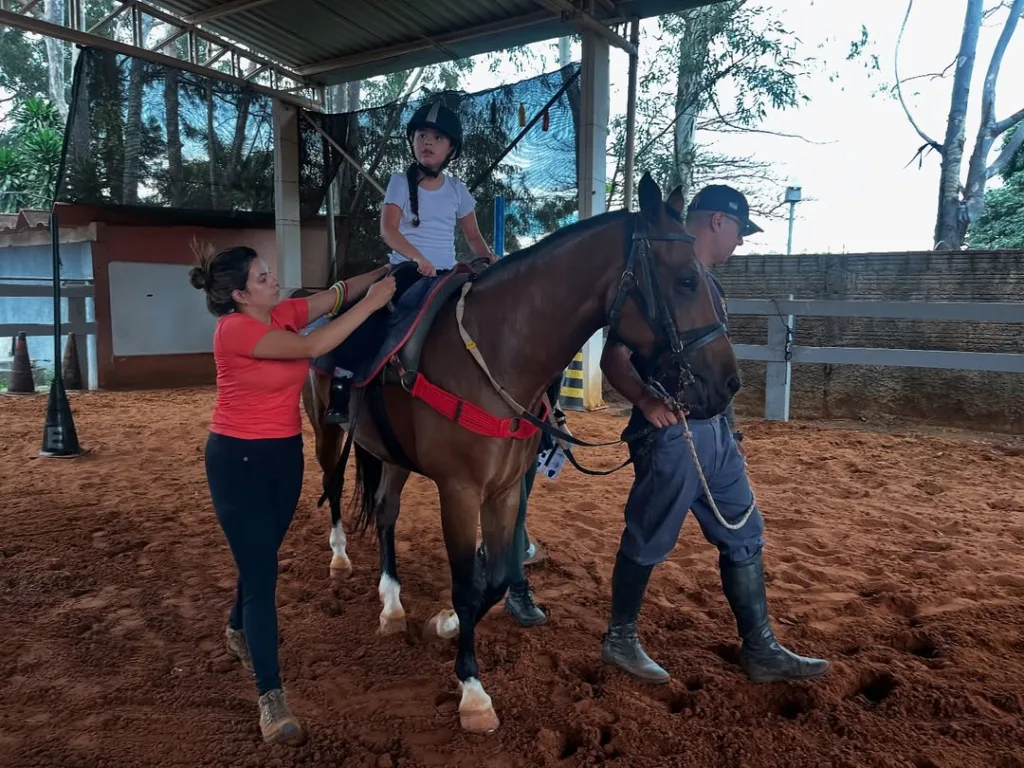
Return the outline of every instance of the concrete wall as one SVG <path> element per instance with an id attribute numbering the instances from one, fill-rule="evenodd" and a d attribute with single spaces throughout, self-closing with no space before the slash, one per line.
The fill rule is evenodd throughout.
<path id="1" fill-rule="evenodd" d="M 1021 301 L 1024 290 L 1024 251 L 990 251 L 982 252 L 879 253 L 811 256 L 738 256 L 716 269 L 730 298 L 763 298 L 791 294 L 796 298 L 937 301 Z M 895 416 L 947 425 L 1024 434 L 1024 377 L 1011 374 L 863 366 L 793 365 L 791 417 L 796 418 L 873 418 Z M 951 350 L 1024 353 L 1024 325 L 876 319 L 796 318 L 795 343 L 802 345 Z M 744 387 L 736 401 L 739 413 L 763 414 L 764 363 L 743 362 L 742 367 Z M 765 344 L 766 319 L 731 315 L 732 338 L 738 343 Z"/>
<path id="2" fill-rule="evenodd" d="M 218 228 L 159 222 L 136 216 L 126 218 L 123 213 L 81 209 L 76 215 L 83 219 L 107 221 L 97 227 L 97 238 L 92 248 L 96 314 L 98 326 L 97 347 L 99 386 L 105 389 L 173 387 L 211 384 L 216 380 L 212 349 L 213 318 L 207 314 L 203 293 L 193 290 L 188 282 L 188 270 L 194 262 L 191 244 L 193 237 L 218 249 L 238 245 L 251 246 L 276 270 L 277 250 L 273 223 L 245 228 Z M 302 242 L 303 273 L 312 288 L 325 287 L 328 272 L 326 227 L 323 219 L 303 223 Z M 168 324 L 198 311 L 188 322 L 211 330 L 204 349 L 196 347 L 196 327 L 191 330 L 190 352 L 180 353 L 179 345 L 169 342 L 165 331 L 156 327 L 162 322 Z M 181 286 L 153 290 L 153 279 L 168 271 L 181 278 Z M 128 334 L 134 316 L 141 329 L 149 328 L 151 343 L 148 354 L 136 331 Z M 114 343 L 115 319 L 121 334 L 117 350 Z M 153 265 L 153 270 L 132 269 L 132 265 Z M 111 291 L 111 264 L 115 273 L 115 291 Z"/>
<path id="3" fill-rule="evenodd" d="M 0 283 L 50 286 L 52 277 L 52 257 L 48 234 L 44 232 L 33 232 L 16 235 L 0 235 Z M 0 297 L 0 325 L 13 324 L 53 324 L 53 300 L 49 297 Z M 75 280 L 92 278 L 91 243 L 86 241 L 61 243 L 61 277 Z M 26 340 L 33 366 L 52 373 L 54 363 L 53 335 L 27 336 Z M 96 387 L 96 338 L 78 336 L 78 350 L 87 386 Z M 9 370 L 12 358 L 10 338 L 0 339 L 0 369 Z M 95 321 L 94 301 L 85 298 L 86 322 Z M 65 321 L 69 318 L 67 298 L 61 298 L 62 316 Z M 67 343 L 67 334 L 61 337 L 61 355 Z"/>
<path id="4" fill-rule="evenodd" d="M 215 369 L 212 356 L 212 329 L 209 350 L 187 354 L 169 354 L 169 350 L 161 349 L 159 337 L 154 338 L 152 354 L 117 354 L 114 349 L 112 314 L 116 314 L 124 325 L 124 313 L 111 305 L 122 302 L 138 309 L 138 325 L 144 329 L 151 323 L 173 324 L 198 305 L 206 312 L 200 293 L 191 288 L 187 275 L 194 259 L 190 246 L 193 236 L 221 248 L 236 244 L 250 245 L 272 263 L 275 252 L 275 235 L 272 229 L 221 230 L 198 227 L 167 227 L 104 225 L 93 248 L 96 311 L 99 328 L 97 343 L 99 386 L 105 389 L 203 385 L 215 381 Z M 184 290 L 193 291 L 192 301 L 183 301 L 178 311 L 166 303 L 154 307 L 154 314 L 148 315 L 141 307 L 136 291 L 127 294 L 111 293 L 111 267 L 126 264 L 179 265 Z M 176 291 L 170 291 L 171 296 L 181 295 Z M 124 290 L 118 281 L 114 285 Z"/>

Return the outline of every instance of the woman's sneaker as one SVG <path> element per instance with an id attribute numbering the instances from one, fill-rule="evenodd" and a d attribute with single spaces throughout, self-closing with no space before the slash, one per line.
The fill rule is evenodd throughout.
<path id="1" fill-rule="evenodd" d="M 269 744 L 283 743 L 288 745 L 297 746 L 304 742 L 305 736 L 299 722 L 289 710 L 283 689 L 273 689 L 259 697 L 260 726 L 264 743 Z"/>
<path id="2" fill-rule="evenodd" d="M 228 626 L 225 633 L 227 649 L 229 656 L 241 663 L 242 666 L 250 672 L 254 671 L 253 664 L 244 633 L 242 630 L 236 630 Z"/>

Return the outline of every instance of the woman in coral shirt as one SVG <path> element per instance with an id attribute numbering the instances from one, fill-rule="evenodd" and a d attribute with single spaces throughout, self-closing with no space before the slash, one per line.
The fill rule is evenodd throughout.
<path id="1" fill-rule="evenodd" d="M 300 399 L 310 360 L 333 350 L 376 310 L 386 305 L 395 291 L 394 277 L 386 277 L 387 267 L 360 275 L 309 297 L 281 300 L 278 281 L 267 265 L 252 248 L 236 247 L 215 253 L 210 249 L 197 254 L 198 264 L 190 272 L 191 285 L 206 292 L 208 310 L 219 318 L 213 343 L 217 374 L 217 395 L 204 459 L 213 504 L 238 568 L 237 594 L 226 632 L 229 653 L 255 674 L 259 698 L 260 726 L 264 742 L 298 744 L 304 740 L 303 730 L 286 703 L 279 671 L 276 603 L 277 553 L 289 527 L 300 496 L 304 467 Z M 301 329 L 324 314 L 338 317 L 307 335 L 300 335 Z M 339 316 L 342 306 L 355 299 L 360 300 Z"/>

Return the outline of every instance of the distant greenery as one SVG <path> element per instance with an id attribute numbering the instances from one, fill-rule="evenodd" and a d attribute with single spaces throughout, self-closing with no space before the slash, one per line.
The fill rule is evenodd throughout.
<path id="1" fill-rule="evenodd" d="M 42 97 L 33 97 L 21 102 L 13 111 L 9 129 L 0 133 L 0 212 L 16 212 L 23 208 L 49 208 L 61 156 L 63 137 L 63 120 L 54 104 Z"/>
<path id="2" fill-rule="evenodd" d="M 1024 146 L 1016 152 L 1000 174 L 1004 184 L 999 188 L 985 190 L 985 212 L 973 225 L 968 232 L 968 246 L 974 249 L 1024 249 Z M 1003 146 L 1008 145 L 1016 131 L 1024 130 L 1024 124 L 1019 124 L 1005 135 Z"/>

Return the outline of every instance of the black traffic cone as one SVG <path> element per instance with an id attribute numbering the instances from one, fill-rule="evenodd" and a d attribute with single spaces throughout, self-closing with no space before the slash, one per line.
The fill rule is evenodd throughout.
<path id="1" fill-rule="evenodd" d="M 17 336 L 10 379 L 8 389 L 8 394 L 35 394 L 35 387 L 25 332 L 20 332 Z"/>
<path id="2" fill-rule="evenodd" d="M 77 348 L 76 336 L 73 332 L 69 332 L 64 354 L 62 366 L 63 376 L 63 382 L 65 390 L 85 390 Z"/>
<path id="3" fill-rule="evenodd" d="M 61 378 L 55 377 L 51 386 L 48 398 L 41 456 L 47 457 L 70 458 L 80 456 L 83 452 L 79 444 L 69 401 Z"/>

